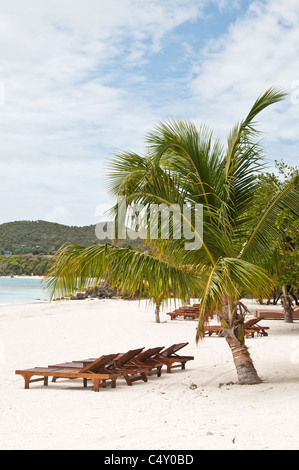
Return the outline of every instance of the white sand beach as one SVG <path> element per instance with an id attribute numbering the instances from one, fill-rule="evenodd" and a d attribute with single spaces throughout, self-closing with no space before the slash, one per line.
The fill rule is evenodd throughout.
<path id="1" fill-rule="evenodd" d="M 197 346 L 195 342 L 196 321 L 188 320 L 171 321 L 164 310 L 161 316 L 162 323 L 156 325 L 152 306 L 147 308 L 145 302 L 117 300 L 83 300 L 0 307 L 0 448 L 4 450 L 55 449 L 153 450 L 238 449 L 299 449 L 299 410 L 297 403 L 299 392 L 299 321 L 287 324 L 280 320 L 264 320 L 261 324 L 270 327 L 269 336 L 249 338 L 246 342 L 249 348 L 259 375 L 263 381 L 260 385 L 239 386 L 230 350 L 223 338 L 207 337 Z M 171 374 L 163 372 L 161 377 L 151 376 L 146 384 L 140 380 L 130 387 L 120 378 L 115 389 L 107 388 L 95 393 L 91 384 L 84 390 L 81 380 L 61 380 L 44 387 L 42 382 L 30 384 L 30 390 L 25 390 L 23 377 L 14 374 L 15 370 L 127 351 L 139 347 L 166 346 L 187 340 L 189 344 L 184 350 L 185 355 L 194 355 L 194 361 L 188 362 L 185 371 L 176 368 Z M 249 308 L 258 308 L 258 304 L 248 301 Z"/>

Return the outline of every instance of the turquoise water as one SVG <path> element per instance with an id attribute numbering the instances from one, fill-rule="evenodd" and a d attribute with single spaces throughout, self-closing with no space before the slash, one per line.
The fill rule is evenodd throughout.
<path id="1" fill-rule="evenodd" d="M 43 301 L 47 300 L 47 296 L 43 289 L 41 285 L 42 279 L 34 278 L 20 278 L 0 277 L 0 305 L 7 304 L 38 301 Z"/>

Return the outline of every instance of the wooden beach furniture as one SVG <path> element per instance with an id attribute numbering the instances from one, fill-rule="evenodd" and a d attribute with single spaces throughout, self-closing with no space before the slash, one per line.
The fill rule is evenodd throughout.
<path id="1" fill-rule="evenodd" d="M 128 385 L 132 385 L 132 383 L 138 380 L 142 380 L 147 383 L 147 377 L 146 373 L 149 369 L 145 367 L 137 367 L 131 362 L 133 358 L 142 352 L 144 348 L 138 348 L 140 349 L 130 350 L 125 353 L 116 355 L 116 357 L 106 365 L 105 370 L 110 373 L 118 373 L 124 377 Z M 70 363 L 63 363 L 49 366 L 49 367 L 62 368 L 69 367 L 73 369 L 80 369 L 95 361 L 95 358 L 90 358 L 77 361 L 73 361 Z M 53 381 L 57 380 L 53 376 Z"/>
<path id="2" fill-rule="evenodd" d="M 147 370 L 147 375 L 151 375 L 154 372 L 156 372 L 158 377 L 162 376 L 161 375 L 162 367 L 164 364 L 155 358 L 160 351 L 164 349 L 164 345 L 163 347 L 160 347 L 150 348 L 140 353 L 131 360 L 130 363 L 134 364 L 135 366 L 140 367 Z"/>
<path id="3" fill-rule="evenodd" d="M 131 362 L 140 354 L 141 354 L 144 348 L 140 348 L 138 349 L 130 350 L 127 352 L 120 355 L 114 359 L 112 363 L 109 367 L 109 369 L 116 372 L 120 372 L 124 373 L 124 377 L 126 380 L 128 385 L 132 385 L 132 383 L 139 380 L 143 380 L 144 382 L 148 381 L 146 373 L 149 369 L 135 365 Z"/>
<path id="4" fill-rule="evenodd" d="M 192 306 L 184 306 L 174 310 L 173 312 L 168 312 L 167 315 L 169 315 L 171 319 L 172 320 L 176 319 L 179 316 L 183 317 L 184 319 L 189 318 L 197 319 L 199 316 L 199 304 L 195 304 Z"/>
<path id="5" fill-rule="evenodd" d="M 268 336 L 268 333 L 265 331 L 269 329 L 269 327 L 264 327 L 266 326 L 255 325 L 259 322 L 264 319 L 263 315 L 255 318 L 251 319 L 244 323 L 245 330 L 245 334 L 246 338 L 253 337 L 256 332 L 258 336 Z"/>
<path id="6" fill-rule="evenodd" d="M 210 336 L 215 333 L 216 335 L 221 336 L 222 336 L 222 326 L 220 325 L 207 325 L 204 329 L 204 335 L 206 335 Z"/>
<path id="7" fill-rule="evenodd" d="M 253 314 L 257 317 L 262 316 L 266 319 L 272 320 L 279 319 L 284 319 L 285 317 L 284 311 L 281 309 L 282 310 L 260 309 L 256 309 Z M 299 306 L 295 306 L 293 312 L 293 319 L 299 319 Z"/>
<path id="8" fill-rule="evenodd" d="M 21 370 L 16 370 L 15 374 L 22 375 L 25 381 L 25 389 L 29 389 L 30 383 L 41 381 L 44 381 L 44 386 L 48 386 L 48 381 L 49 377 L 63 378 L 70 379 L 75 379 L 79 378 L 83 379 L 83 386 L 87 388 L 87 380 L 91 380 L 94 384 L 94 391 L 98 392 L 100 387 L 105 388 L 109 383 L 113 389 L 116 387 L 116 380 L 123 374 L 112 371 L 108 371 L 105 366 L 116 358 L 118 354 L 109 354 L 111 355 L 102 356 L 96 360 L 80 369 L 77 369 L 69 367 L 65 368 L 45 367 L 36 367 L 31 369 Z M 30 379 L 34 376 L 38 376 L 38 379 Z"/>
<path id="9" fill-rule="evenodd" d="M 265 331 L 269 329 L 269 327 L 257 325 L 256 324 L 265 318 L 262 316 L 258 316 L 260 317 L 254 318 L 249 320 L 244 323 L 244 329 L 246 338 L 253 337 L 255 333 L 260 336 L 268 336 L 268 333 Z M 214 333 L 218 336 L 223 336 L 223 327 L 220 325 L 207 325 L 204 330 L 204 335 L 206 335 L 210 336 Z"/>
<path id="10" fill-rule="evenodd" d="M 186 363 L 191 360 L 195 360 L 193 356 L 181 356 L 175 353 L 183 348 L 189 344 L 187 341 L 186 343 L 182 343 L 174 344 L 166 349 L 163 350 L 157 354 L 156 359 L 167 366 L 167 373 L 170 373 L 173 368 L 181 367 L 181 369 L 185 369 Z"/>

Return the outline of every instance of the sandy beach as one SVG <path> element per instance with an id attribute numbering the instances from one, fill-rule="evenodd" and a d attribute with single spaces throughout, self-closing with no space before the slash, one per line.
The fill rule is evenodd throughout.
<path id="1" fill-rule="evenodd" d="M 144 302 L 117 300 L 87 300 L 81 301 L 69 301 L 0 307 L 0 411 L 1 415 L 0 446 L 2 450 L 27 450 L 31 449 L 68 450 L 76 449 L 133 450 L 259 449 L 299 449 L 299 410 L 296 403 L 299 395 L 299 321 L 287 324 L 280 320 L 264 320 L 261 324 L 270 327 L 269 336 L 250 338 L 246 341 L 259 375 L 263 381 L 260 385 L 242 386 L 236 384 L 237 378 L 230 350 L 223 338 L 207 337 L 199 345 L 195 344 L 196 320 L 170 320 L 166 313 L 170 308 L 163 309 L 160 325 L 155 323 L 153 309 Z M 91 384 L 84 390 L 81 381 L 61 380 L 44 387 L 42 382 L 31 384 L 30 390 L 24 390 L 24 378 L 14 374 L 15 370 L 120 352 L 139 347 L 168 346 L 174 343 L 189 341 L 189 345 L 184 350 L 185 355 L 194 355 L 195 359 L 187 364 L 185 371 L 178 369 L 169 374 L 164 371 L 161 377 L 151 376 L 146 384 L 140 380 L 129 387 L 123 379 L 118 380 L 116 389 L 107 388 L 95 393 Z M 249 309 L 260 307 L 254 301 L 248 301 Z"/>

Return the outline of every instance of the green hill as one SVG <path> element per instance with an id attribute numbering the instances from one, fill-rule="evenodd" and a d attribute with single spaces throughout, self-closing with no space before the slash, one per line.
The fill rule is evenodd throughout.
<path id="1" fill-rule="evenodd" d="M 36 255 L 29 254 L 25 255 L 14 255 L 8 256 L 0 255 L 0 276 L 24 275 L 31 276 L 33 275 L 38 276 L 44 276 L 46 272 L 50 269 L 54 262 L 54 256 L 48 255 Z"/>
<path id="2" fill-rule="evenodd" d="M 18 221 L 6 223 L 0 225 L 0 254 L 7 252 L 13 254 L 54 254 L 64 243 L 69 242 L 84 246 L 89 246 L 98 241 L 95 234 L 95 225 L 81 227 L 61 225 L 61 224 L 43 221 Z"/>
<path id="3" fill-rule="evenodd" d="M 48 269 L 53 265 L 55 252 L 63 245 L 68 242 L 84 246 L 90 246 L 95 242 L 100 243 L 96 236 L 95 229 L 95 225 L 79 227 L 75 226 L 68 226 L 56 223 L 41 221 L 18 221 L 6 223 L 0 225 L 0 276 L 19 275 L 36 275 L 43 276 Z M 140 246 L 141 242 L 137 240 L 133 242 L 128 239 L 128 243 L 133 246 Z"/>

